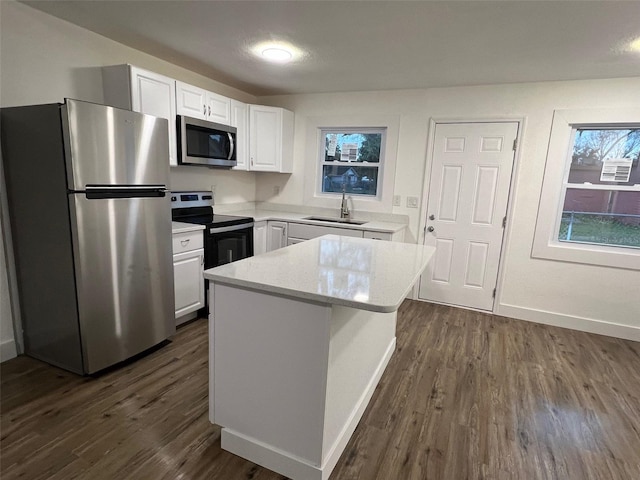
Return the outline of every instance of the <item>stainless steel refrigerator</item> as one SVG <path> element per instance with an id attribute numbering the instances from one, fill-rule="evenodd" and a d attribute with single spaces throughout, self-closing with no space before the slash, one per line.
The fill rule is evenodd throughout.
<path id="1" fill-rule="evenodd" d="M 136 355 L 162 342 L 175 332 L 170 201 L 167 188 L 169 172 L 168 120 L 106 106 L 68 99 L 64 103 L 1 109 L 2 150 L 16 268 L 25 353 L 76 373 L 91 374 Z"/>

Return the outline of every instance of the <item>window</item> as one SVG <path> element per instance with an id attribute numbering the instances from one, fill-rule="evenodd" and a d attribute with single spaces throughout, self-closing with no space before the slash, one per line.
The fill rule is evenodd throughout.
<path id="1" fill-rule="evenodd" d="M 563 187 L 564 197 L 560 224 L 557 237 L 559 241 L 640 248 L 640 191 L 633 185 L 640 185 L 640 128 L 624 128 L 618 127 L 602 128 L 590 127 L 573 127 L 572 134 L 573 146 Z"/>
<path id="2" fill-rule="evenodd" d="M 618 109 L 563 110 L 554 112 L 553 121 L 532 252 L 533 257 L 640 270 L 640 108 Z"/>
<path id="3" fill-rule="evenodd" d="M 386 128 L 343 128 L 341 129 L 321 129 L 320 153 L 320 185 L 319 192 L 326 194 L 342 193 L 343 187 L 346 193 L 353 195 L 360 195 L 366 197 L 380 197 L 380 184 Z"/>

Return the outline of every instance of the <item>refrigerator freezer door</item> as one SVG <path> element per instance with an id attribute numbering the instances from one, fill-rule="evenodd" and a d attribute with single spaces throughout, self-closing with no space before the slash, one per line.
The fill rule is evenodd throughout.
<path id="1" fill-rule="evenodd" d="M 168 129 L 167 120 L 134 112 L 96 104 L 67 99 L 62 108 L 62 123 L 65 139 L 68 187 L 72 190 L 84 190 L 86 185 L 135 185 L 154 184 L 167 185 L 169 181 Z"/>
<path id="2" fill-rule="evenodd" d="M 93 373 L 137 354 L 161 342 L 175 332 L 170 207 L 169 196 L 155 197 L 88 199 L 84 193 L 69 194 L 71 211 L 80 329 L 86 373 Z"/>

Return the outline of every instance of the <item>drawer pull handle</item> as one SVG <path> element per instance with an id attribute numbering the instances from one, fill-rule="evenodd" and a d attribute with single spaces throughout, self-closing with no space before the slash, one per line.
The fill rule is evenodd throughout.
<path id="1" fill-rule="evenodd" d="M 184 247 L 186 247 L 190 241 L 190 239 L 185 239 L 187 240 L 181 240 L 181 245 Z"/>

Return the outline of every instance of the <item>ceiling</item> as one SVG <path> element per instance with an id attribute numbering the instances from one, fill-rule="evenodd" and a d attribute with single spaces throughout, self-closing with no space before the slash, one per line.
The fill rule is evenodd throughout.
<path id="1" fill-rule="evenodd" d="M 640 76 L 640 53 L 629 50 L 629 43 L 640 36 L 640 1 L 396 1 L 135 1 L 137 0 L 59 1 L 22 1 L 28 5 L 165 60 L 255 95 L 401 89 L 539 81 L 606 78 Z M 286 65 L 268 64 L 249 53 L 252 45 L 265 40 L 288 41 L 304 51 L 304 58 Z"/>

